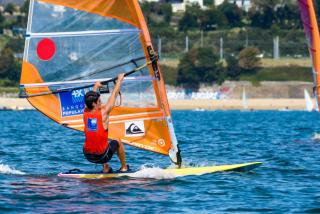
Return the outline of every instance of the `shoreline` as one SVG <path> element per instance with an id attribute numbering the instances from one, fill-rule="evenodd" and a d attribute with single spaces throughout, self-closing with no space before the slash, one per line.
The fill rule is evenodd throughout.
<path id="1" fill-rule="evenodd" d="M 251 110 L 306 110 L 306 104 L 304 99 L 247 99 L 247 108 L 243 108 L 243 101 L 240 99 L 225 99 L 223 100 L 174 100 L 169 101 L 171 109 L 182 110 L 192 110 L 196 109 L 213 110 L 242 110 L 246 109 Z"/>
<path id="2" fill-rule="evenodd" d="M 222 100 L 169 100 L 169 105 L 172 110 L 244 110 L 242 99 L 224 99 Z M 306 108 L 305 99 L 247 99 L 247 109 L 252 110 L 305 110 Z M 26 99 L 14 98 L 6 98 L 0 97 L 0 110 L 30 110 L 34 109 L 29 103 Z"/>

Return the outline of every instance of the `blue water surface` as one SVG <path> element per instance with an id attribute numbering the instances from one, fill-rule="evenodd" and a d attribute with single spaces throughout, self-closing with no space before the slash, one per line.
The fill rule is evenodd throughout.
<path id="1" fill-rule="evenodd" d="M 320 213 L 320 142 L 314 137 L 320 130 L 320 114 L 300 111 L 243 111 L 173 111 L 173 120 L 185 165 L 197 166 L 231 164 L 247 162 L 262 161 L 264 164 L 250 172 L 244 173 L 231 172 L 163 179 L 127 178 L 108 180 L 86 180 L 66 179 L 57 177 L 57 173 L 74 168 L 80 168 L 86 170 L 100 170 L 101 166 L 96 166 L 86 161 L 82 154 L 83 134 L 60 126 L 36 111 L 0 111 L 1 124 L 0 139 L 0 212 L 15 213 L 19 212 L 30 213 L 138 213 L 225 213 L 233 212 L 239 213 Z M 139 168 L 145 164 L 152 167 L 166 167 L 171 164 L 167 157 L 126 146 L 127 161 L 132 168 Z M 117 169 L 120 165 L 115 157 L 110 164 Z"/>

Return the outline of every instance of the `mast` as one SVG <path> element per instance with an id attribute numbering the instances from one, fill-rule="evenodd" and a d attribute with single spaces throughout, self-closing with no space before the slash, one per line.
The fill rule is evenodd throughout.
<path id="1" fill-rule="evenodd" d="M 162 108 L 166 117 L 166 122 L 169 129 L 170 136 L 171 140 L 171 148 L 169 151 L 169 156 L 172 162 L 176 163 L 180 168 L 181 166 L 182 160 L 179 147 L 171 117 L 171 114 L 168 100 L 164 82 L 162 74 L 160 70 L 159 64 L 156 62 L 155 64 L 151 66 L 152 68 L 151 69 L 155 72 L 155 76 L 159 75 L 159 78 L 157 80 L 157 86 L 159 91 L 161 108 Z M 145 20 L 140 6 L 138 0 L 133 0 L 135 8 L 137 12 L 142 29 L 143 34 L 145 38 L 146 45 L 149 52 L 149 56 L 152 56 L 154 53 L 154 49 L 151 40 L 150 34 Z"/>

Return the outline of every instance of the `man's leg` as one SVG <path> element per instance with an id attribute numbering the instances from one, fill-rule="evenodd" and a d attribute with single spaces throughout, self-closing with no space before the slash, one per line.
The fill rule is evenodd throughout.
<path id="1" fill-rule="evenodd" d="M 119 140 L 118 139 L 118 144 L 119 146 L 117 152 L 118 157 L 121 163 L 121 169 L 119 170 L 123 171 L 127 171 L 128 169 L 126 163 L 126 159 L 124 147 L 123 143 Z"/>
<path id="2" fill-rule="evenodd" d="M 104 173 L 108 173 L 110 171 L 110 167 L 108 163 L 104 163 L 103 166 L 103 171 Z"/>

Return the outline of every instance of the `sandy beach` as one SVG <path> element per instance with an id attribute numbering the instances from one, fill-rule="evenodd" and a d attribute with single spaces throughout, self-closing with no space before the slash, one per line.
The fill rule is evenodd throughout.
<path id="1" fill-rule="evenodd" d="M 243 109 L 242 100 L 238 99 L 225 99 L 223 100 L 171 100 L 169 101 L 171 109 L 184 110 L 204 109 L 209 110 L 222 110 Z M 301 110 L 305 109 L 305 99 L 248 99 L 247 101 L 248 109 L 259 110 L 280 110 L 284 109 Z M 26 99 L 12 98 L 0 98 L 0 109 L 11 109 L 18 110 L 29 109 L 33 109 L 33 108 Z"/>
<path id="2" fill-rule="evenodd" d="M 238 99 L 226 99 L 222 100 L 178 100 L 170 101 L 170 105 L 172 109 L 198 109 L 221 110 L 243 109 L 242 100 Z M 303 110 L 306 108 L 305 99 L 247 99 L 247 109 L 260 110 L 279 110 L 286 109 L 299 110 Z"/>

